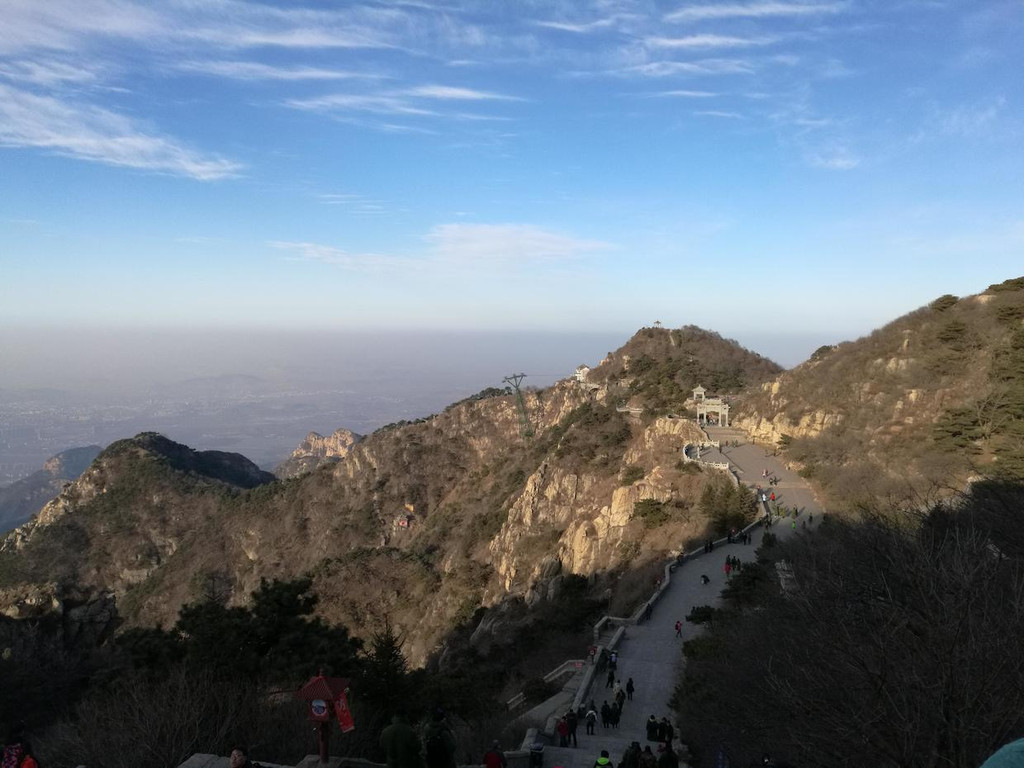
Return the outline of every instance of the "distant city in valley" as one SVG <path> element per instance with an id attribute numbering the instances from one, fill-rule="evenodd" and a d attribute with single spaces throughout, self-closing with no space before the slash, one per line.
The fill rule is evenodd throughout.
<path id="1" fill-rule="evenodd" d="M 270 471 L 288 455 L 310 430 L 328 434 L 341 426 L 363 434 L 398 420 L 419 418 L 489 386 L 501 386 L 502 377 L 514 372 L 526 372 L 526 386 L 545 386 L 572 373 L 577 363 L 598 361 L 629 334 L 483 333 L 479 334 L 405 333 L 277 333 L 273 334 L 209 333 L 92 333 L 69 344 L 67 335 L 54 331 L 6 332 L 0 343 L 11 366 L 0 373 L 0 485 L 6 485 L 39 469 L 46 459 L 70 447 L 112 442 L 145 431 L 157 431 L 197 449 L 239 452 Z"/>
<path id="2" fill-rule="evenodd" d="M 228 332 L 93 332 L 69 344 L 68 334 L 55 331 L 6 332 L 0 338 L 0 348 L 12 365 L 0 373 L 0 485 L 6 485 L 39 469 L 46 459 L 67 448 L 95 444 L 101 445 L 145 431 L 156 431 L 197 449 L 238 452 L 271 471 L 312 431 L 328 434 L 341 426 L 364 435 L 388 423 L 425 416 L 486 387 L 501 386 L 504 375 L 526 372 L 525 386 L 544 386 L 570 375 L 578 363 L 594 364 L 623 343 L 631 332 L 577 333 L 512 332 L 460 333 L 293 333 L 247 334 Z M 823 339 L 782 337 L 740 340 L 789 366 L 805 358 Z"/>

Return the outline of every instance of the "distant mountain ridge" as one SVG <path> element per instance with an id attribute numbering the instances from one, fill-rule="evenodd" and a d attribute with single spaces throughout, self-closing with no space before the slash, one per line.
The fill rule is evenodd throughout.
<path id="1" fill-rule="evenodd" d="M 888 499 L 920 499 L 961 489 L 970 478 L 982 475 L 1024 477 L 1024 276 L 991 286 L 981 294 L 963 297 L 945 295 L 858 340 L 821 348 L 806 362 L 747 393 L 733 421 L 765 442 L 782 445 L 789 457 L 801 465 L 805 476 L 823 485 L 837 504 L 854 505 Z"/>
<path id="2" fill-rule="evenodd" d="M 93 445 L 67 449 L 45 461 L 42 469 L 7 486 L 0 488 L 0 533 L 4 533 L 25 523 L 45 505 L 59 494 L 65 484 L 78 478 L 101 452 L 101 446 Z"/>
<path id="3" fill-rule="evenodd" d="M 410 660 L 421 665 L 455 627 L 485 609 L 516 600 L 531 605 L 556 593 L 567 574 L 613 574 L 662 557 L 686 539 L 705 535 L 710 518 L 699 502 L 705 488 L 728 483 L 724 475 L 681 462 L 679 447 L 703 437 L 692 420 L 678 416 L 692 388 L 727 370 L 729 391 L 770 378 L 779 367 L 713 333 L 694 329 L 642 329 L 631 343 L 640 353 L 615 352 L 591 369 L 591 384 L 569 377 L 544 390 L 525 390 L 523 401 L 533 437 L 525 436 L 515 396 L 493 387 L 428 417 L 386 427 L 353 444 L 344 459 L 275 483 L 242 456 L 195 451 L 149 432 L 114 444 L 31 522 L 9 535 L 0 547 L 0 609 L 20 618 L 62 603 L 67 588 L 76 594 L 113 594 L 128 625 L 170 624 L 207 578 L 229 585 L 231 600 L 242 601 L 265 578 L 311 575 L 324 619 L 340 622 L 362 637 L 380 629 L 385 617 L 404 635 Z M 510 639 L 498 621 L 474 640 L 499 647 Z M 621 402 L 649 399 L 651 405 L 620 409 Z"/>

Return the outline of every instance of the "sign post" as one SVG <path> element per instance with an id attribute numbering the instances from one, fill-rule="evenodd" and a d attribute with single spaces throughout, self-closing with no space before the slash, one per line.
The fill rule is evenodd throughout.
<path id="1" fill-rule="evenodd" d="M 329 759 L 330 720 L 337 718 L 343 734 L 352 731 L 355 727 L 347 697 L 350 682 L 344 678 L 325 677 L 322 673 L 312 678 L 295 694 L 297 698 L 309 703 L 309 718 L 317 724 L 320 762 L 325 765 Z"/>

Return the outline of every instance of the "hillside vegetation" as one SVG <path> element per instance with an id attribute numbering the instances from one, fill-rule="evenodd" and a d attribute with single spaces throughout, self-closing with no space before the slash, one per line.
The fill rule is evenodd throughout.
<path id="1" fill-rule="evenodd" d="M 659 402 L 679 412 L 684 394 L 725 355 L 733 382 L 762 380 L 774 366 L 718 336 L 690 328 L 682 331 L 647 329 L 592 371 L 600 379 L 608 366 L 607 383 L 585 387 L 570 379 L 526 396 L 534 437 L 522 436 L 514 398 L 502 389 L 490 389 L 417 422 L 388 426 L 352 445 L 346 457 L 289 480 L 272 482 L 241 456 L 202 454 L 150 433 L 115 443 L 31 524 L 11 534 L 0 551 L 0 590 L 10 615 L 34 616 L 73 595 L 75 603 L 111 591 L 129 626 L 173 625 L 179 610 L 212 582 L 222 585 L 230 604 L 243 604 L 264 578 L 311 577 L 319 616 L 364 638 L 382 629 L 387 619 L 402 636 L 411 661 L 418 665 L 440 650 L 455 627 L 470 626 L 475 647 L 499 647 L 511 641 L 510 623 L 529 624 L 531 612 L 560 595 L 573 573 L 592 578 L 595 595 L 617 582 L 620 574 L 662 557 L 727 519 L 720 508 L 709 512 L 699 502 L 708 484 L 720 485 L 722 477 L 682 463 L 681 445 L 700 436 L 693 423 L 648 411 L 636 416 L 616 410 L 619 391 L 643 393 L 657 382 Z M 699 367 L 688 360 L 704 348 Z M 615 600 L 639 601 L 641 593 Z"/>
<path id="2" fill-rule="evenodd" d="M 991 286 L 983 294 L 961 298 L 946 295 L 857 341 L 819 349 L 810 360 L 746 396 L 737 423 L 765 441 L 780 444 L 790 458 L 802 464 L 804 475 L 822 486 L 837 504 L 869 506 L 885 499 L 919 499 L 961 487 L 972 476 L 1021 477 L 1024 473 L 1024 277 Z"/>

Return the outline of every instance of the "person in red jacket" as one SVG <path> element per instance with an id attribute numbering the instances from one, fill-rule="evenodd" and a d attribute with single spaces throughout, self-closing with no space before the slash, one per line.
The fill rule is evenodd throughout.
<path id="1" fill-rule="evenodd" d="M 484 762 L 485 768 L 507 768 L 507 760 L 503 752 L 500 748 L 498 741 L 494 741 L 492 747 L 484 756 Z"/>

